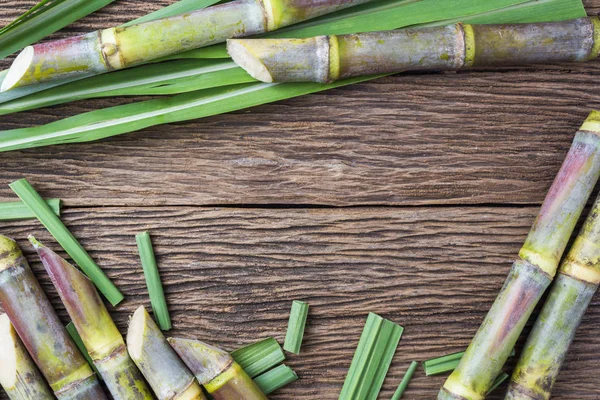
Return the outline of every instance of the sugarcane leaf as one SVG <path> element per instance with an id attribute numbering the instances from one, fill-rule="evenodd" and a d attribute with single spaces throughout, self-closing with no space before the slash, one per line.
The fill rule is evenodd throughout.
<path id="1" fill-rule="evenodd" d="M 4 28 L 0 32 L 0 59 L 5 57 L 41 39 L 50 34 L 59 30 L 73 22 L 113 2 L 115 0 L 43 0 L 15 21 Z"/>
<path id="2" fill-rule="evenodd" d="M 122 26 L 127 26 L 164 18 L 180 14 L 205 8 L 211 6 L 220 2 L 222 0 L 181 0 L 179 1 L 156 11 L 131 21 Z"/>
<path id="3" fill-rule="evenodd" d="M 4 131 L 0 135 L 0 151 L 4 151 L 62 143 L 90 141 L 137 130 L 154 125 L 205 117 L 323 90 L 369 79 L 369 77 L 338 82 L 334 85 L 306 84 L 286 84 L 272 85 L 256 83 L 230 86 L 187 93 L 170 98 L 147 101 L 93 111 L 41 126 Z M 400 1 L 394 6 L 390 0 L 376 3 L 379 8 L 375 13 L 362 16 L 372 24 L 366 25 L 355 15 L 348 18 L 360 24 L 358 29 L 368 31 L 397 25 L 398 21 L 409 25 L 434 23 L 436 17 L 440 19 L 439 23 L 448 23 L 450 17 L 467 22 L 472 22 L 478 19 L 496 23 L 519 21 L 524 22 L 534 22 L 586 16 L 580 0 L 504 0 L 481 2 L 474 0 L 461 0 L 453 3 L 450 11 L 443 1 L 427 0 L 416 2 Z M 438 12 L 429 8 L 444 7 L 447 12 Z M 342 30 L 346 20 L 336 27 Z M 410 15 L 401 15 L 403 11 Z M 219 84 L 226 82 L 226 77 Z"/>

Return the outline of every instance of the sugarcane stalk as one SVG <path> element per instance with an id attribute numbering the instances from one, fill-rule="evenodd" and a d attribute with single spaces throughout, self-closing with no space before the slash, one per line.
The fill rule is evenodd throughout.
<path id="1" fill-rule="evenodd" d="M 144 307 L 140 306 L 135 312 L 131 319 L 127 335 L 127 346 L 130 355 L 152 388 L 159 400 L 206 400 L 201 388 L 194 375 L 181 360 L 169 344 L 161 331 Z"/>
<path id="2" fill-rule="evenodd" d="M 55 398 L 51 390 L 32 360 L 6 314 L 0 315 L 0 358 L 2 361 L 0 364 L 0 383 L 11 400 L 50 400 Z"/>
<path id="3" fill-rule="evenodd" d="M 111 28 L 57 41 L 46 42 L 26 47 L 14 61 L 2 83 L 0 90 L 5 91 L 16 87 L 62 79 L 75 79 L 130 67 L 180 52 L 221 42 L 229 38 L 256 34 L 274 30 L 302 21 L 373 0 L 238 0 L 196 11 L 162 19 L 131 25 Z"/>
<path id="4" fill-rule="evenodd" d="M 552 388 L 580 323 L 594 294 L 600 283 L 600 197 L 598 197 L 579 234 L 560 267 L 559 272 L 546 301 L 529 337 L 511 378 L 507 399 L 539 400 L 550 398 Z"/>
<path id="5" fill-rule="evenodd" d="M 73 400 L 85 398 L 102 400 L 106 398 L 91 368 L 69 336 L 31 270 L 19 247 L 14 240 L 0 235 L 0 303 L 32 358 L 46 379 L 56 397 L 62 400 Z"/>
<path id="6" fill-rule="evenodd" d="M 521 65 L 556 62 L 581 62 L 597 58 L 600 50 L 600 18 L 592 17 L 559 22 L 503 25 L 471 25 L 462 23 L 440 27 L 373 32 L 356 34 L 321 36 L 303 39 L 229 39 L 227 49 L 233 60 L 255 78 L 264 82 L 297 82 L 310 81 L 326 83 L 357 76 L 394 73 L 416 70 L 458 70 L 464 68 L 503 65 Z"/>
<path id="7" fill-rule="evenodd" d="M 233 358 L 230 354 L 221 349 L 196 340 L 170 338 L 167 340 L 182 360 L 195 375 L 198 381 L 215 400 L 267 400 L 266 396 Z"/>
<path id="8" fill-rule="evenodd" d="M 94 285 L 87 277 L 61 257 L 35 239 L 31 235 L 29 239 L 37 251 L 44 266 L 58 292 L 61 299 L 89 354 L 106 385 L 115 400 L 153 399 L 152 393 L 139 370 L 129 356 L 122 336 L 119 332 Z"/>
<path id="9" fill-rule="evenodd" d="M 519 254 L 519 258 L 514 264 L 499 294 L 456 369 L 451 374 L 438 395 L 438 399 L 482 400 L 497 376 L 498 376 L 525 324 L 542 295 L 551 282 L 568 241 L 585 204 L 600 174 L 600 112 L 593 111 L 576 135 L 564 162 L 548 192 L 540 211 Z"/>

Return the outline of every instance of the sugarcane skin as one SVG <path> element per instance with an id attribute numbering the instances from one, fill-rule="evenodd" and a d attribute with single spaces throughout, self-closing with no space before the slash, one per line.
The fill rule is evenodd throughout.
<path id="1" fill-rule="evenodd" d="M 585 282 L 559 272 L 547 300 L 526 343 L 518 363 L 511 378 L 507 399 L 539 400 L 551 398 L 551 391 L 567 353 L 576 331 L 596 290 L 598 285 Z"/>
<path id="2" fill-rule="evenodd" d="M 439 394 L 438 399 L 458 399 L 479 400 L 484 398 L 491 384 L 500 371 L 532 311 L 551 281 L 562 253 L 548 247 L 548 242 L 563 250 L 578 218 L 600 174 L 600 140 L 599 131 L 580 130 L 576 135 L 570 150 L 545 199 L 539 214 L 520 253 L 521 259 L 515 263 L 501 291 L 458 366 L 450 376 Z M 582 127 L 598 126 L 598 113 L 592 112 Z"/>
<path id="3" fill-rule="evenodd" d="M 11 239 L 0 235 L 0 303 L 10 319 L 28 351 L 53 390 L 57 397 L 65 399 L 73 398 L 74 393 L 89 392 L 94 393 L 98 399 L 106 399 L 100 388 L 91 368 L 72 341 L 33 274 L 18 245 Z"/>
<path id="4" fill-rule="evenodd" d="M 202 390 L 196 379 L 170 346 L 159 328 L 142 305 L 136 312 L 131 320 L 127 338 L 128 347 L 131 357 L 147 380 L 159 400 L 206 400 Z M 132 348 L 139 345 L 139 350 Z M 143 326 L 133 326 L 139 323 Z M 133 335 L 140 334 L 141 338 Z"/>
<path id="5" fill-rule="evenodd" d="M 176 53 L 221 42 L 232 37 L 246 36 L 266 32 L 355 5 L 365 3 L 374 0 L 238 0 L 204 9 L 144 23 L 106 29 L 71 38 L 29 46 L 18 56 L 1 86 L 2 91 L 22 86 L 53 80 L 95 75 L 136 65 Z M 147 40 L 158 37 L 162 40 Z"/>
<path id="6" fill-rule="evenodd" d="M 222 373 L 211 381 L 203 385 L 208 393 L 216 400 L 234 400 L 238 399 L 251 400 L 268 400 L 266 396 L 254 382 L 234 360 L 231 365 Z"/>
<path id="7" fill-rule="evenodd" d="M 32 360 L 6 314 L 3 314 L 0 318 L 1 324 L 0 347 L 3 347 L 5 351 L 11 351 L 15 366 L 14 375 L 12 381 L 6 381 L 0 378 L 0 383 L 11 400 L 50 400 L 55 398 L 51 390 Z M 2 368 L 8 367 L 6 365 Z"/>
<path id="8" fill-rule="evenodd" d="M 123 338 L 112 319 L 93 283 L 77 269 L 57 254 L 30 235 L 30 242 L 34 245 L 76 328 L 93 362 L 115 400 L 152 399 L 152 393 L 146 384 L 142 375 L 129 357 Z"/>
<path id="9" fill-rule="evenodd" d="M 260 63 L 269 73 L 270 79 L 258 79 L 268 82 L 312 81 L 326 83 L 356 76 L 400 72 L 414 70 L 457 70 L 476 66 L 519 65 L 546 62 L 580 62 L 597 58 L 600 50 L 600 20 L 594 17 L 558 22 L 527 24 L 483 25 L 457 24 L 440 27 L 388 31 L 310 38 L 300 40 L 286 39 L 229 39 L 230 53 L 236 62 L 246 69 L 252 76 L 257 77 L 251 66 Z M 248 67 L 232 50 L 240 49 L 257 60 Z M 322 65 L 329 65 L 329 74 L 322 74 Z M 322 42 L 330 43 L 327 48 Z"/>
<path id="10" fill-rule="evenodd" d="M 550 399 L 551 391 L 579 325 L 600 282 L 600 197 L 595 203 L 573 245 L 561 265 L 558 276 L 550 291 L 548 298 L 528 338 L 521 356 L 512 376 L 507 399 Z M 600 119 L 600 114 L 593 114 L 589 119 L 586 127 L 599 128 L 595 123 Z"/>

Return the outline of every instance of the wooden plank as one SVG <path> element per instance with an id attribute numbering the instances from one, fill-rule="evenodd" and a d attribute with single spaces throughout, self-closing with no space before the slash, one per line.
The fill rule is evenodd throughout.
<path id="1" fill-rule="evenodd" d="M 42 192 L 59 188 L 68 205 L 163 205 L 269 204 L 374 205 L 540 203 L 563 159 L 574 133 L 591 108 L 600 108 L 594 84 L 598 78 L 600 62 L 593 62 L 585 65 L 552 65 L 534 68 L 440 74 L 407 74 L 192 122 L 157 127 L 92 144 L 68 145 L 3 154 L 1 163 L 0 202 L 13 198 L 5 183 L 27 175 Z M 39 124 L 74 114 L 133 100 L 109 99 L 83 102 L 0 118 L 0 130 Z M 147 11 L 146 2 L 118 2 L 74 25 L 67 34 L 114 23 Z M 595 10 L 600 0 L 587 3 L 590 10 Z"/>
<path id="2" fill-rule="evenodd" d="M 151 230 L 175 328 L 170 334 L 176 336 L 197 337 L 231 349 L 269 335 L 283 340 L 291 299 L 301 299 L 312 305 L 303 353 L 289 360 L 302 379 L 271 398 L 276 399 L 336 399 L 367 313 L 372 310 L 406 327 L 405 333 L 381 398 L 389 398 L 410 360 L 423 360 L 465 348 L 497 294 L 537 211 L 537 207 L 446 207 L 307 209 L 256 209 L 173 207 L 123 208 L 68 208 L 64 217 L 66 224 L 125 293 L 126 301 L 113 313 L 120 328 L 125 331 L 128 316 L 140 304 L 149 304 L 137 255 L 134 234 L 146 229 Z M 556 399 L 598 399 L 600 338 L 600 301 L 595 298 L 584 320 L 556 389 Z M 37 222 L 4 223 L 0 232 L 18 239 L 61 315 L 65 314 L 25 239 L 31 232 L 53 247 L 57 247 Z M 419 371 L 406 397 L 410 399 L 432 399 L 445 377 L 426 377 Z"/>

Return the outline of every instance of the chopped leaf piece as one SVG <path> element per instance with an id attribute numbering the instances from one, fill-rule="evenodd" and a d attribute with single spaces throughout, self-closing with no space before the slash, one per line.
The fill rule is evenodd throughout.
<path id="1" fill-rule="evenodd" d="M 267 395 L 297 380 L 298 378 L 297 374 L 289 367 L 283 364 L 255 378 L 254 381 L 261 390 Z"/>
<path id="2" fill-rule="evenodd" d="M 293 301 L 288 324 L 288 328 L 283 348 L 287 351 L 295 354 L 299 354 L 303 339 L 309 306 L 307 303 L 299 301 Z"/>
<path id="3" fill-rule="evenodd" d="M 495 380 L 489 390 L 488 390 L 487 394 L 489 394 L 497 388 L 506 380 L 510 377 L 509 376 L 507 373 L 503 372 L 495 379 Z"/>
<path id="4" fill-rule="evenodd" d="M 256 343 L 251 344 L 231 352 L 231 355 L 235 360 L 249 376 L 253 378 L 261 374 L 274 367 L 285 360 L 285 355 L 279 343 L 274 338 L 270 337 Z"/>
<path id="5" fill-rule="evenodd" d="M 402 327 L 371 312 L 367 320 L 339 398 L 341 400 L 376 400 L 379 393 L 402 334 Z"/>
<path id="6" fill-rule="evenodd" d="M 92 258 L 65 226 L 55 213 L 29 183 L 26 179 L 21 179 L 9 184 L 10 187 L 19 197 L 77 264 L 96 286 L 99 290 L 109 301 L 113 305 L 117 305 L 123 300 L 123 296 L 116 287 L 96 264 Z"/>
<path id="7" fill-rule="evenodd" d="M 144 273 L 154 315 L 161 330 L 166 331 L 170 330 L 172 326 L 170 317 L 155 257 L 149 233 L 143 232 L 136 235 L 136 240 Z"/>
<path id="8" fill-rule="evenodd" d="M 394 394 L 392 398 L 392 400 L 400 400 L 408 385 L 415 371 L 418 366 L 418 364 L 416 361 L 412 361 L 403 378 L 399 386 Z"/>

